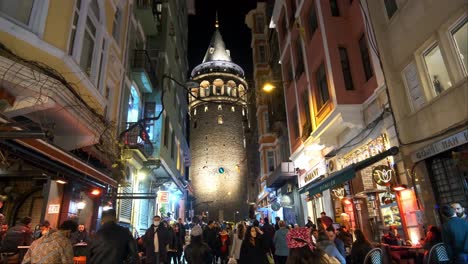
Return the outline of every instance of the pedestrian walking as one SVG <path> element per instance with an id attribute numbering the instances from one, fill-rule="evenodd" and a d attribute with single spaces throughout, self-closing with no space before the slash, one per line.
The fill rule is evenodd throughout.
<path id="1" fill-rule="evenodd" d="M 274 236 L 274 240 L 273 238 L 275 249 L 275 260 L 277 264 L 285 264 L 288 256 L 289 254 L 289 249 L 287 245 L 287 242 L 286 237 L 289 231 L 286 227 L 286 223 L 284 221 L 280 221 L 279 224 L 280 229 L 275 232 Z"/>
<path id="2" fill-rule="evenodd" d="M 177 223 L 174 223 L 169 229 L 170 239 L 168 247 L 168 263 L 170 263 L 179 264 L 180 260 L 179 256 L 181 256 L 182 252 L 182 243 L 181 238 L 179 232 L 179 227 Z"/>
<path id="3" fill-rule="evenodd" d="M 65 264 L 73 263 L 73 248 L 70 239 L 71 233 L 77 231 L 77 223 L 71 220 L 65 220 L 60 226 L 58 231 L 50 230 L 52 231 L 43 232 L 41 237 L 33 242 L 23 258 L 22 264 L 38 263 Z"/>
<path id="4" fill-rule="evenodd" d="M 240 252 L 243 241 L 245 235 L 246 229 L 244 222 L 239 222 L 237 225 L 235 232 L 233 236 L 232 241 L 233 241 L 231 250 L 230 257 L 236 260 L 236 262 L 239 262 L 240 256 Z"/>
<path id="5" fill-rule="evenodd" d="M 260 264 L 268 264 L 268 259 L 265 252 L 266 248 L 263 236 L 263 232 L 256 226 L 249 226 L 246 231 L 244 239 L 241 247 L 239 263 L 242 264 L 253 264 L 251 263 Z"/>
<path id="6" fill-rule="evenodd" d="M 167 247 L 169 243 L 170 239 L 169 232 L 162 222 L 160 216 L 157 215 L 153 217 L 153 223 L 146 231 L 144 237 L 144 243 L 146 250 L 146 264 L 162 264 L 167 263 Z"/>
<path id="7" fill-rule="evenodd" d="M 223 228 L 218 237 L 219 242 L 218 242 L 220 246 L 219 247 L 219 255 L 221 260 L 221 264 L 227 264 L 228 258 L 229 253 L 230 241 L 229 235 L 226 229 L 227 228 Z"/>
<path id="8" fill-rule="evenodd" d="M 202 237 L 202 232 L 203 234 L 202 228 L 198 225 L 196 225 L 192 228 L 191 233 L 190 244 L 186 246 L 184 253 L 184 257 L 188 264 L 212 264 L 212 256 L 210 247 L 205 243 L 203 242 Z"/>
<path id="9" fill-rule="evenodd" d="M 6 233 L 1 245 L 0 252 L 18 253 L 18 246 L 28 246 L 32 244 L 33 239 L 31 227 L 31 221 L 32 221 L 31 217 L 23 217 L 18 224 L 9 229 Z"/>
<path id="10" fill-rule="evenodd" d="M 102 225 L 93 238 L 89 245 L 89 261 L 86 263 L 93 264 L 123 264 L 124 262 L 134 263 L 138 260 L 137 245 L 135 240 L 129 230 L 116 224 L 116 211 L 112 209 L 102 212 Z"/>

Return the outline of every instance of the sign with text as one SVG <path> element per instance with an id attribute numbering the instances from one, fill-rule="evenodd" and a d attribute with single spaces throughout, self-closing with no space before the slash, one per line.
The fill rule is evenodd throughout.
<path id="1" fill-rule="evenodd" d="M 49 204 L 48 209 L 48 214 L 57 214 L 59 213 L 60 205 L 58 204 Z"/>
<path id="2" fill-rule="evenodd" d="M 411 156 L 412 161 L 415 162 L 419 161 L 443 152 L 466 143 L 468 143 L 468 129 L 460 132 L 449 137 L 434 143 L 419 150 L 413 153 Z"/>
<path id="3" fill-rule="evenodd" d="M 318 177 L 325 174 L 326 172 L 326 165 L 325 161 L 321 161 L 313 167 L 308 172 L 298 176 L 298 182 L 299 188 L 300 188 L 306 185 Z"/>
<path id="4" fill-rule="evenodd" d="M 167 191 L 159 191 L 158 194 L 158 203 L 169 203 L 169 192 Z"/>

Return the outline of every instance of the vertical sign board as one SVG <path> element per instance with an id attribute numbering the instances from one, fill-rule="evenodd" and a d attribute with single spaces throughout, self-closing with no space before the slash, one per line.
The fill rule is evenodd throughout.
<path id="1" fill-rule="evenodd" d="M 158 203 L 164 204 L 165 203 L 169 203 L 169 192 L 167 191 L 159 191 L 158 194 Z"/>

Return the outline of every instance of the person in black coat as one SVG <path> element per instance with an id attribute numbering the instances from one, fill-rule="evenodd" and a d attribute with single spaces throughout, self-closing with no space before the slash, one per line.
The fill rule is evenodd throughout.
<path id="1" fill-rule="evenodd" d="M 18 253 L 18 246 L 30 246 L 33 240 L 33 236 L 32 231 L 30 226 L 32 221 L 31 217 L 23 217 L 18 224 L 11 228 L 7 231 L 3 240 L 0 248 L 0 252 L 11 252 Z"/>
<path id="2" fill-rule="evenodd" d="M 195 225 L 191 231 L 191 237 L 190 244 L 185 248 L 184 255 L 185 260 L 189 264 L 212 264 L 212 256 L 210 247 L 202 241 L 202 229 L 199 225 Z"/>
<path id="3" fill-rule="evenodd" d="M 364 260 L 368 252 L 372 249 L 372 245 L 371 244 L 365 237 L 363 233 L 360 229 L 356 229 L 354 233 L 356 238 L 356 239 L 352 245 L 351 256 L 351 263 L 354 264 L 359 264 L 364 263 Z"/>
<path id="4" fill-rule="evenodd" d="M 275 251 L 273 240 L 275 233 L 275 228 L 269 223 L 269 219 L 270 218 L 266 217 L 264 219 L 264 224 L 261 230 L 264 234 L 264 239 L 267 252 L 270 251 L 273 255 Z"/>
<path id="5" fill-rule="evenodd" d="M 249 264 L 253 263 L 258 264 L 268 264 L 268 259 L 265 252 L 267 248 L 264 241 L 263 233 L 258 227 L 254 226 L 249 226 L 245 234 L 243 242 L 241 247 L 240 254 L 239 264 Z"/>
<path id="6" fill-rule="evenodd" d="M 99 230 L 96 233 L 94 238 L 90 244 L 89 249 L 89 256 L 88 263 L 93 264 L 118 264 L 126 262 L 134 263 L 138 260 L 137 245 L 129 230 L 116 224 L 116 211 L 113 209 L 102 212 L 102 220 L 103 224 Z"/>
<path id="7" fill-rule="evenodd" d="M 203 232 L 203 241 L 208 244 L 212 251 L 213 259 L 213 263 L 216 263 L 217 259 L 217 251 L 219 247 L 218 238 L 217 240 L 218 232 L 216 228 L 213 220 L 210 220 L 205 228 Z"/>
<path id="8" fill-rule="evenodd" d="M 162 264 L 167 262 L 167 247 L 170 241 L 170 235 L 168 230 L 165 226 L 165 224 L 161 222 L 161 217 L 157 215 L 153 217 L 153 223 L 146 231 L 144 237 L 144 244 L 146 251 L 146 264 Z M 157 248 L 157 252 L 155 252 L 155 244 L 157 242 L 158 246 Z M 155 236 L 157 236 L 157 240 L 155 240 Z"/>

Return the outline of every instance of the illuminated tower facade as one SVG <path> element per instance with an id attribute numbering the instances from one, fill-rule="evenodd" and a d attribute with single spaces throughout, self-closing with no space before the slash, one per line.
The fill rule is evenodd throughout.
<path id="1" fill-rule="evenodd" d="M 194 213 L 198 215 L 207 215 L 209 219 L 220 220 L 238 220 L 247 216 L 248 212 L 247 195 L 247 162 L 245 133 L 248 128 L 247 97 L 248 85 L 244 78 L 244 70 L 239 66 L 232 62 L 229 50 L 227 51 L 216 21 L 216 28 L 202 63 L 195 67 L 191 74 L 192 83 L 189 96 L 190 124 L 190 145 L 192 157 L 190 176 L 196 198 L 193 205 Z"/>

